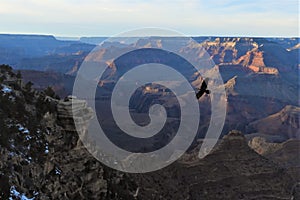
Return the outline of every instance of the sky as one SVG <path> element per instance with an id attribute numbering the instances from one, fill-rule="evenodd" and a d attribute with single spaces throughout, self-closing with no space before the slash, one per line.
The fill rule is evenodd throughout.
<path id="1" fill-rule="evenodd" d="M 50 35 L 75 37 L 84 36 L 111 36 L 128 30 L 146 27 L 154 27 L 171 29 L 190 36 L 254 36 L 291 37 L 299 36 L 299 0 L 186 0 L 75 0 L 0 0 L 0 33 L 44 34 Z"/>

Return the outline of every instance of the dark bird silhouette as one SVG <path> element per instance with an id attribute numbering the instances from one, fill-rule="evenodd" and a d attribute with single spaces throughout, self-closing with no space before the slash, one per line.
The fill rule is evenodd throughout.
<path id="1" fill-rule="evenodd" d="M 204 93 L 209 94 L 210 94 L 210 90 L 207 90 L 207 84 L 209 80 L 208 78 L 205 78 L 205 80 L 203 80 L 202 84 L 199 90 L 196 94 L 196 98 L 199 99 Z"/>

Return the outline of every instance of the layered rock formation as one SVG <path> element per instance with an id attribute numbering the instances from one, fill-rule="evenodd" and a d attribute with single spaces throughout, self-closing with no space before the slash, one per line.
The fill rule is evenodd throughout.
<path id="1" fill-rule="evenodd" d="M 48 182 L 44 189 L 45 193 L 49 195 L 50 199 L 72 199 L 76 198 L 83 199 L 130 199 L 132 198 L 136 188 L 134 183 L 128 176 L 108 168 L 94 158 L 85 148 L 82 144 L 79 138 L 79 134 L 83 135 L 86 133 L 89 119 L 94 116 L 93 110 L 87 107 L 86 101 L 77 99 L 78 98 L 70 96 L 63 100 L 59 101 L 57 105 L 57 122 L 59 125 L 60 130 L 59 134 L 54 134 L 48 137 L 48 139 L 52 145 L 49 148 L 51 153 L 48 158 L 45 164 L 44 173 L 48 178 Z M 76 120 L 78 126 L 75 127 L 74 121 Z M 57 125 L 53 124 L 53 128 Z"/>
<path id="2" fill-rule="evenodd" d="M 257 48 L 248 52 L 243 56 L 239 58 L 236 62 L 237 64 L 241 64 L 242 66 L 247 67 L 253 71 L 253 72 L 260 73 L 278 75 L 279 73 L 279 72 L 276 68 L 272 67 L 266 66 L 264 62 L 264 56 L 262 51 L 258 51 L 258 49 Z"/>
<path id="3" fill-rule="evenodd" d="M 300 180 L 300 153 L 299 155 L 300 149 L 300 140 L 296 139 L 291 139 L 282 143 L 276 143 L 271 141 L 267 141 L 264 137 L 260 136 L 258 136 L 253 138 L 248 142 L 249 146 L 253 149 L 258 153 L 274 161 L 283 167 L 288 170 L 289 174 L 291 174 L 293 178 L 299 182 Z"/>
<path id="4" fill-rule="evenodd" d="M 248 143 L 248 144 L 253 150 L 262 155 L 266 155 L 267 154 L 275 151 L 281 148 L 281 143 L 279 143 L 267 142 L 265 138 L 263 137 L 257 137 L 259 136 L 252 138 Z"/>
<path id="5" fill-rule="evenodd" d="M 202 45 L 208 52 L 212 57 L 215 63 L 228 66 L 235 65 L 239 65 L 250 69 L 254 72 L 258 73 L 273 74 L 277 75 L 280 71 L 283 72 L 287 72 L 295 70 L 297 68 L 298 62 L 296 57 L 291 51 L 297 48 L 298 40 L 293 41 L 293 44 L 295 44 L 295 48 L 287 48 L 288 41 L 282 41 L 274 39 L 254 38 L 214 38 L 216 39 L 202 42 Z"/>
<path id="6" fill-rule="evenodd" d="M 213 151 L 203 159 L 186 162 L 180 161 L 164 169 L 154 173 L 142 175 L 140 180 L 144 186 L 139 189 L 139 195 L 148 199 L 226 199 L 230 200 L 239 199 L 290 199 L 294 182 L 287 172 L 273 162 L 255 152 L 248 146 L 245 138 L 240 132 L 232 131 L 227 135 Z"/>
<path id="7" fill-rule="evenodd" d="M 251 133 L 257 132 L 263 134 L 280 136 L 285 139 L 294 138 L 300 139 L 300 122 L 299 118 L 300 114 L 300 108 L 296 106 L 287 105 L 280 111 L 274 114 L 262 119 L 253 122 L 249 124 L 248 129 L 249 133 L 251 129 Z"/>
<path id="8" fill-rule="evenodd" d="M 87 107 L 87 102 L 83 100 L 80 100 L 75 97 L 71 96 L 69 96 L 64 99 L 64 101 L 59 101 L 57 107 L 57 113 L 58 125 L 62 126 L 64 131 L 69 132 L 81 134 L 84 134 L 85 130 L 86 132 L 89 120 L 94 116 L 94 112 L 91 108 Z M 76 128 L 75 125 L 75 121 L 76 123 Z"/>

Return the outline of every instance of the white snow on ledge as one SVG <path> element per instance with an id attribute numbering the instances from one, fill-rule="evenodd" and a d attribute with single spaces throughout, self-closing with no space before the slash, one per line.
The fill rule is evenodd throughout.
<path id="1" fill-rule="evenodd" d="M 2 92 L 7 93 L 5 94 L 10 93 L 12 92 L 12 89 L 9 87 L 3 84 L 2 85 L 3 89 L 2 87 Z"/>
<path id="2" fill-rule="evenodd" d="M 45 150 L 45 154 L 48 154 L 49 152 L 49 148 L 48 143 L 46 143 Z"/>
<path id="3" fill-rule="evenodd" d="M 35 197 L 31 198 L 26 197 L 26 195 L 24 194 L 22 194 L 16 190 L 15 186 L 12 186 L 10 189 L 10 196 L 9 200 L 14 200 L 12 199 L 17 198 L 21 200 L 35 200 Z M 37 192 L 36 195 L 38 194 Z"/>
<path id="4" fill-rule="evenodd" d="M 19 131 L 23 132 L 24 134 L 28 134 L 29 132 L 29 130 L 21 125 L 22 124 L 17 124 Z"/>

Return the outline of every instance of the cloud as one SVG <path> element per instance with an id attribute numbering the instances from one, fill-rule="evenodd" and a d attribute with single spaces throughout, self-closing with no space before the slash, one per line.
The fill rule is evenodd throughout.
<path id="1" fill-rule="evenodd" d="M 199 0 L 186 1 L 180 0 L 167 1 L 149 0 L 130 0 L 126 1 L 116 0 L 45 0 L 41 1 L 35 0 L 2 0 L 0 8 L 0 24 L 3 32 L 33 32 L 31 30 L 44 33 L 66 35 L 111 35 L 128 29 L 149 26 L 172 28 L 188 34 L 197 35 L 205 34 L 216 35 L 235 35 L 239 34 L 281 36 L 299 35 L 298 30 L 298 0 L 288 0 L 273 1 L 269 0 L 245 0 L 241 1 L 225 0 L 209 0 L 211 1 Z"/>

